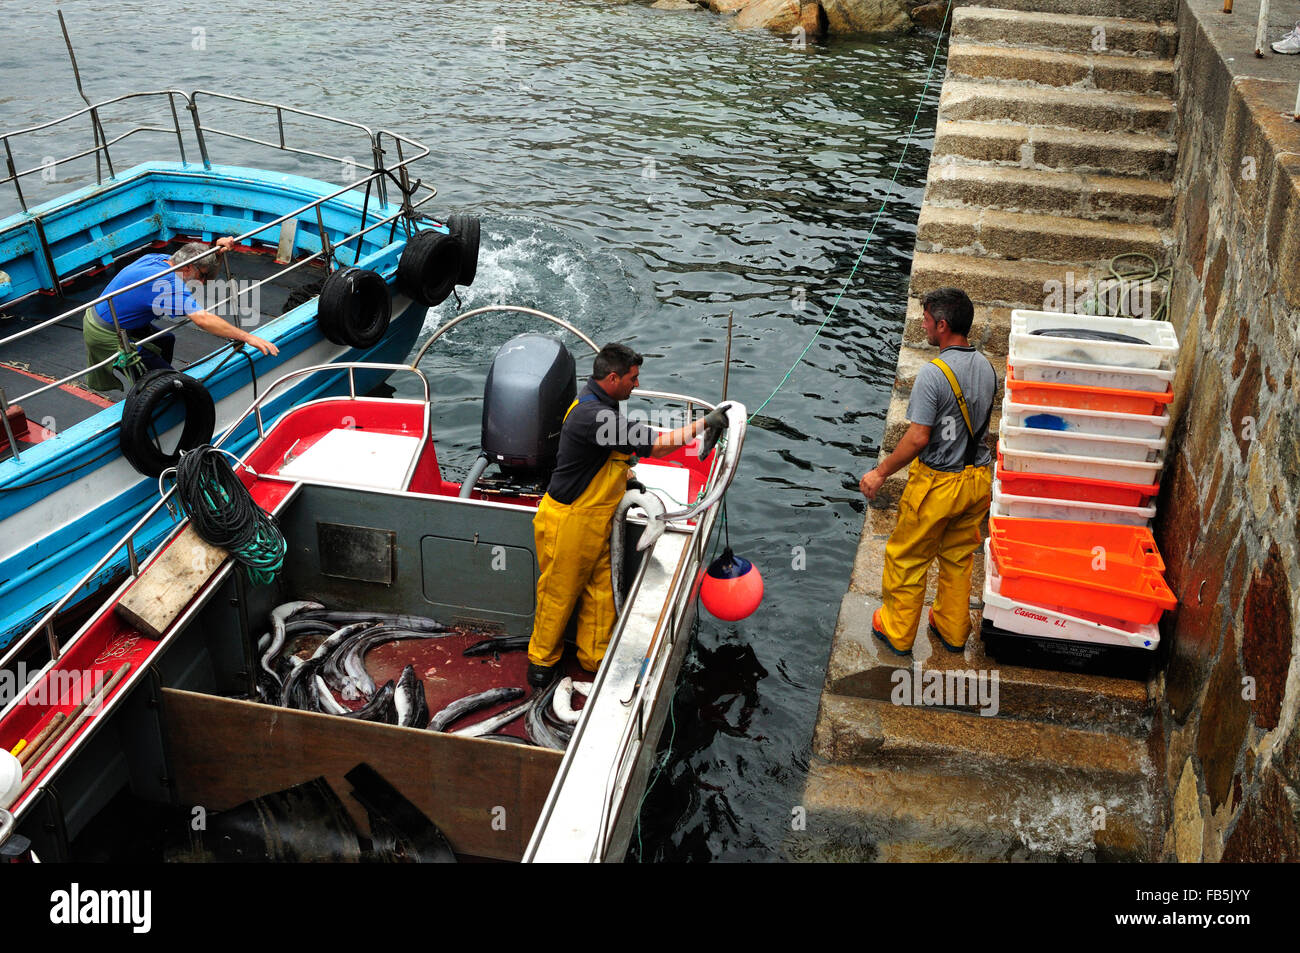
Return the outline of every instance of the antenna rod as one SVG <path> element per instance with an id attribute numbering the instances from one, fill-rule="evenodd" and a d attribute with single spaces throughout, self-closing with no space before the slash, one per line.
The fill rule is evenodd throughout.
<path id="1" fill-rule="evenodd" d="M 83 88 L 73 46 L 71 41 L 62 10 L 58 9 L 57 14 L 74 73 L 77 90 L 83 100 L 88 107 L 92 105 Z M 92 128 L 96 149 L 95 154 L 97 182 L 102 182 L 101 160 L 99 149 L 101 144 L 98 117 L 91 108 Z"/>

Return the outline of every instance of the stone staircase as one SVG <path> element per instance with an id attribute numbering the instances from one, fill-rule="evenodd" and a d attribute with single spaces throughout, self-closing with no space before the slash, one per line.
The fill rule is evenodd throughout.
<path id="1" fill-rule="evenodd" d="M 884 547 L 897 518 L 896 505 L 907 477 L 903 472 L 887 481 L 866 519 L 849 591 L 843 600 L 821 702 L 804 802 L 808 829 L 790 835 L 787 852 L 795 859 L 1155 859 L 1160 853 L 1162 797 L 1147 740 L 1152 737 L 1152 701 L 1145 683 L 1006 666 L 986 657 L 976 635 L 962 657 L 946 651 L 927 633 L 924 614 L 911 661 L 890 654 L 871 634 L 870 617 L 879 604 Z M 985 352 L 1004 379 L 1011 309 L 1043 309 L 1051 288 L 1088 281 L 1106 285 L 1112 256 L 1141 251 L 1163 264 L 1169 257 L 1175 142 L 1175 3 L 1165 0 L 1087 0 L 1095 15 L 1078 15 L 1082 0 L 1000 0 L 996 6 L 969 5 L 953 10 L 947 74 L 940 98 L 934 148 L 918 228 L 904 333 L 881 453 L 890 451 L 905 431 L 907 398 L 920 367 L 936 355 L 922 334 L 920 295 L 945 284 L 965 289 L 977 306 L 971 341 Z M 975 706 L 913 707 L 896 704 L 898 687 L 915 663 L 925 672 L 999 674 L 997 713 L 987 718 Z M 977 554 L 972 596 L 972 621 L 977 633 L 984 561 Z"/>

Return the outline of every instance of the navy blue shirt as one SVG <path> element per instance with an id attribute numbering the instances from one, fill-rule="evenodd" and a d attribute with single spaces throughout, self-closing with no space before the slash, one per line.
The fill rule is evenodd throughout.
<path id="1" fill-rule="evenodd" d="M 144 328 L 158 317 L 182 318 L 189 314 L 202 310 L 177 273 L 173 272 L 118 295 L 112 299 L 119 326 L 128 331 Z M 148 254 L 122 269 L 110 282 L 105 293 L 127 286 L 171 267 L 166 254 Z M 96 315 L 107 327 L 113 327 L 113 319 L 107 300 L 95 305 Z"/>
<path id="2" fill-rule="evenodd" d="M 580 392 L 577 405 L 568 414 L 562 427 L 556 465 L 546 493 L 558 503 L 571 504 L 581 495 L 608 460 L 611 450 L 648 457 L 655 438 L 653 431 L 643 422 L 630 422 L 619 412 L 617 402 L 608 396 L 592 377 Z"/>

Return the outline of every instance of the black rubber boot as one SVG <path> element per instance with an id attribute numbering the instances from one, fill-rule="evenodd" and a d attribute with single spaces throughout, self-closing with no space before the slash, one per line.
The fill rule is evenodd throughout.
<path id="1" fill-rule="evenodd" d="M 538 689 L 547 687 L 557 677 L 559 669 L 558 665 L 547 667 L 529 663 L 526 678 L 529 685 Z"/>

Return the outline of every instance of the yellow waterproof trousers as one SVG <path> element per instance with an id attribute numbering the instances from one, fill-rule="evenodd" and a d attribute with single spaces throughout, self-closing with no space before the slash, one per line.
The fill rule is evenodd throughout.
<path id="1" fill-rule="evenodd" d="M 883 631 L 893 646 L 902 652 L 912 648 L 924 603 L 926 574 L 933 559 L 940 559 L 937 590 L 932 609 L 935 624 L 945 641 L 954 646 L 963 645 L 969 635 L 971 582 L 974 553 L 981 543 L 980 525 L 989 511 L 992 476 L 991 468 L 969 466 L 959 473 L 934 470 L 917 461 L 912 462 L 908 483 L 900 499 L 898 523 L 887 544 L 882 583 L 883 605 L 881 615 Z"/>
<path id="2" fill-rule="evenodd" d="M 615 619 L 611 575 L 609 537 L 613 516 L 626 490 L 629 455 L 611 451 L 610 458 L 580 496 L 571 504 L 562 504 L 545 494 L 533 522 L 539 574 L 533 630 L 527 655 L 531 663 L 549 667 L 559 663 L 563 653 L 563 634 L 575 605 L 580 602 L 576 637 L 579 663 L 584 670 L 595 672 L 604 656 Z"/>

